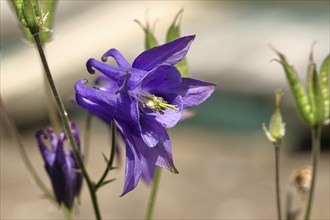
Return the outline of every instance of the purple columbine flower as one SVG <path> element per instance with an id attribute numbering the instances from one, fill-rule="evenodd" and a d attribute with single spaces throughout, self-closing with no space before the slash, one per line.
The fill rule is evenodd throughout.
<path id="1" fill-rule="evenodd" d="M 68 149 L 64 149 L 64 144 L 66 139 L 66 135 L 63 131 L 58 137 L 55 133 L 52 128 L 48 128 L 45 130 L 41 130 L 36 133 L 36 138 L 38 142 L 39 148 L 45 163 L 45 168 L 51 180 L 52 185 L 58 204 L 60 205 L 63 203 L 67 208 L 71 209 L 73 206 L 75 197 L 79 196 L 82 185 L 82 181 L 83 179 L 82 175 L 79 171 L 79 167 L 75 159 L 73 151 L 71 146 L 69 145 Z M 78 131 L 76 125 L 71 121 L 71 128 L 77 145 L 80 152 L 80 143 Z M 51 148 L 47 147 L 47 143 L 45 143 L 44 138 L 49 139 L 50 147 Z"/>
<path id="2" fill-rule="evenodd" d="M 156 166 L 165 168 L 177 173 L 173 160 L 170 140 L 165 128 L 171 128 L 177 124 L 184 109 L 193 107 L 200 104 L 208 98 L 214 90 L 215 84 L 189 78 L 182 78 L 180 73 L 174 65 L 180 61 L 186 54 L 195 36 L 186 36 L 160 46 L 152 48 L 142 53 L 133 61 L 132 65 L 115 49 L 111 49 L 102 56 L 102 62 L 106 61 L 108 57 L 112 57 L 117 62 L 118 66 L 103 63 L 92 58 L 88 60 L 86 65 L 89 72 L 94 73 L 94 68 L 103 74 L 97 79 L 98 85 L 93 88 L 86 87 L 87 80 L 79 80 L 75 85 L 77 103 L 96 115 L 109 124 L 114 120 L 126 144 L 126 171 L 123 195 L 136 187 L 140 178 L 144 178 L 147 182 L 151 180 Z"/>

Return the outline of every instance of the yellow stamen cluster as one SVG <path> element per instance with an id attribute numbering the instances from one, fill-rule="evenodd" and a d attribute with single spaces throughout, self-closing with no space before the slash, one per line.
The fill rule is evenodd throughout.
<path id="1" fill-rule="evenodd" d="M 152 96 L 143 96 L 143 99 L 146 100 L 142 102 L 143 107 L 151 109 L 152 111 L 160 113 L 162 115 L 164 114 L 164 110 L 168 109 L 173 110 L 177 110 L 179 109 L 177 105 L 168 104 L 162 97 L 158 97 L 154 95 L 150 95 Z"/>

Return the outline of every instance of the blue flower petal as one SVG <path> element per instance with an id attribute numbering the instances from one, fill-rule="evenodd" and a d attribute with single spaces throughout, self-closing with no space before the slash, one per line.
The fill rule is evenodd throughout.
<path id="1" fill-rule="evenodd" d="M 173 66 L 164 65 L 154 69 L 146 74 L 140 83 L 141 89 L 149 91 L 160 91 L 170 92 L 171 89 L 180 86 L 182 80 L 181 75 L 177 68 Z"/>
<path id="2" fill-rule="evenodd" d="M 215 84 L 198 80 L 196 79 L 187 78 L 183 78 L 181 86 L 175 89 L 175 91 L 183 97 L 183 107 L 184 109 L 193 107 L 198 105 L 205 101 L 214 91 L 215 89 Z"/>
<path id="3" fill-rule="evenodd" d="M 137 185 L 141 176 L 142 172 L 141 158 L 135 148 L 134 139 L 130 131 L 130 129 L 123 124 L 116 122 L 116 125 L 118 129 L 123 136 L 126 144 L 126 166 L 125 173 L 124 188 L 122 193 L 121 196 L 125 195 L 125 194 L 134 189 Z"/>
<path id="4" fill-rule="evenodd" d="M 132 67 L 135 68 L 149 71 L 158 66 L 165 65 L 174 65 L 180 61 L 185 56 L 188 51 L 191 44 L 195 37 L 195 34 L 190 36 L 186 36 L 165 44 L 152 48 L 140 54 L 133 62 Z"/>
<path id="5" fill-rule="evenodd" d="M 103 62 L 107 61 L 108 56 L 109 57 L 113 57 L 117 63 L 119 67 L 121 67 L 130 68 L 131 66 L 128 62 L 122 55 L 118 50 L 114 49 L 111 49 L 105 53 L 102 57 L 103 58 L 101 58 Z"/>
<path id="6" fill-rule="evenodd" d="M 112 80 L 115 82 L 117 82 L 123 77 L 127 74 L 127 68 L 121 67 L 116 67 L 109 64 L 103 63 L 99 61 L 92 58 L 87 61 L 86 66 L 88 71 L 93 74 L 96 71 L 93 69 L 96 69 L 107 76 Z"/>

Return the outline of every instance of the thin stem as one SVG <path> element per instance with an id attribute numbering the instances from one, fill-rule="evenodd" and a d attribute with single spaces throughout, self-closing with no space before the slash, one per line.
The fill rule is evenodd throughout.
<path id="1" fill-rule="evenodd" d="M 274 146 L 275 152 L 275 179 L 276 193 L 277 207 L 277 211 L 278 219 L 280 220 L 282 219 L 281 210 L 281 198 L 280 181 L 280 166 L 279 168 L 280 160 L 280 146 L 279 144 L 275 144 Z"/>
<path id="2" fill-rule="evenodd" d="M 56 134 L 59 134 L 61 130 L 61 126 L 58 115 L 57 111 L 50 88 L 48 84 L 48 81 L 46 75 L 44 75 L 44 86 L 46 95 L 48 112 L 50 123 L 53 129 Z"/>
<path id="3" fill-rule="evenodd" d="M 154 209 L 154 207 L 158 190 L 159 186 L 160 179 L 161 173 L 161 168 L 157 166 L 155 170 L 154 178 L 153 181 L 152 190 L 149 199 L 146 215 L 145 219 L 147 220 L 151 220 L 153 215 Z"/>
<path id="4" fill-rule="evenodd" d="M 84 162 L 86 166 L 88 160 L 90 147 L 90 138 L 91 130 L 92 114 L 90 113 L 88 113 L 86 117 L 85 131 L 84 138 Z"/>
<path id="5" fill-rule="evenodd" d="M 316 127 L 313 127 L 311 131 L 312 131 L 312 176 L 310 189 L 308 194 L 308 198 L 306 207 L 305 218 L 303 219 L 307 220 L 310 219 L 312 207 L 314 193 L 315 189 L 317 174 L 318 161 L 320 156 L 320 147 L 321 135 L 322 127 L 320 126 Z"/>
<path id="6" fill-rule="evenodd" d="M 108 174 L 108 173 L 112 167 L 114 159 L 115 154 L 116 142 L 116 126 L 113 120 L 111 123 L 112 135 L 111 148 L 109 161 L 105 170 L 103 174 L 95 186 L 96 191 L 97 190 L 102 186 L 103 182 Z"/>
<path id="7" fill-rule="evenodd" d="M 64 215 L 66 219 L 67 220 L 72 220 L 73 218 L 72 219 L 72 214 L 71 210 L 66 207 L 63 205 L 62 208 Z"/>
<path id="8" fill-rule="evenodd" d="M 41 43 L 39 33 L 33 35 L 36 43 L 41 60 L 44 67 L 45 73 L 49 83 L 52 93 L 53 93 L 60 117 L 64 126 L 65 131 L 72 147 L 77 162 L 86 181 L 89 190 L 93 205 L 95 215 L 97 220 L 101 219 L 101 216 L 98 205 L 96 193 L 93 182 L 92 182 L 84 165 L 81 157 L 76 143 L 70 127 L 69 118 L 62 101 L 59 95 L 52 77 Z"/>
<path id="9" fill-rule="evenodd" d="M 1 118 L 4 122 L 5 125 L 14 139 L 16 140 L 17 144 L 22 160 L 36 184 L 46 196 L 48 198 L 52 201 L 56 201 L 54 196 L 52 193 L 46 186 L 40 178 L 37 173 L 29 159 L 24 147 L 23 143 L 17 128 L 10 114 L 7 110 L 1 96 L 0 97 L 1 104 L 0 105 L 1 110 L 0 115 L 1 113 Z"/>
<path id="10" fill-rule="evenodd" d="M 287 193 L 286 200 L 286 219 L 289 220 L 293 220 L 295 219 L 295 215 L 294 217 L 295 213 L 292 210 L 293 197 L 292 192 L 290 189 Z"/>

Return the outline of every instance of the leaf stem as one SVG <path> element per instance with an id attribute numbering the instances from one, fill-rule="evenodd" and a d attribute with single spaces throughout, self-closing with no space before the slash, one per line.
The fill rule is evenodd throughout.
<path id="1" fill-rule="evenodd" d="M 109 161 L 105 170 L 103 174 L 95 186 L 96 191 L 97 190 L 102 186 L 105 179 L 113 165 L 114 158 L 115 154 L 116 142 L 116 126 L 113 120 L 111 123 L 112 136 L 110 156 Z"/>
<path id="2" fill-rule="evenodd" d="M 161 168 L 157 166 L 155 170 L 154 178 L 153 181 L 152 190 L 150 194 L 149 200 L 147 208 L 146 216 L 145 219 L 147 220 L 151 220 L 154 211 L 154 207 L 158 190 L 159 186 L 160 179 L 161 173 Z"/>
<path id="3" fill-rule="evenodd" d="M 36 43 L 41 60 L 44 68 L 47 79 L 55 100 L 59 113 L 61 119 L 66 133 L 74 152 L 75 158 L 80 168 L 88 187 L 92 201 L 95 215 L 96 219 L 100 220 L 101 216 L 98 205 L 96 192 L 94 186 L 93 182 L 92 182 L 84 165 L 81 157 L 76 143 L 70 127 L 68 114 L 65 109 L 64 105 L 59 95 L 54 82 L 45 56 L 40 38 L 39 33 L 33 35 Z"/>
<path id="4" fill-rule="evenodd" d="M 322 127 L 320 126 L 316 126 L 311 129 L 312 135 L 312 176 L 310 189 L 308 194 L 308 198 L 307 202 L 305 215 L 304 219 L 306 220 L 310 219 L 312 207 L 314 193 L 315 189 L 317 174 L 318 162 L 320 155 L 320 147 L 321 135 Z"/>
<path id="5" fill-rule="evenodd" d="M 36 184 L 46 196 L 48 198 L 52 201 L 54 202 L 56 201 L 54 196 L 52 193 L 46 186 L 38 175 L 31 162 L 24 148 L 23 142 L 16 126 L 15 123 L 10 114 L 7 110 L 1 96 L 0 97 L 0 106 L 1 112 L 0 110 L 1 118 L 1 122 L 2 120 L 9 131 L 9 132 L 16 141 L 22 160 Z"/>

